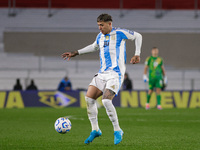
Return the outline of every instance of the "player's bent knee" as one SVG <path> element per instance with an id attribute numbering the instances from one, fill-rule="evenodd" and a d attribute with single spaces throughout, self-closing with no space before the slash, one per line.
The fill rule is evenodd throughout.
<path id="1" fill-rule="evenodd" d="M 90 97 L 89 98 L 86 94 L 85 99 L 85 101 L 88 102 L 91 100 L 96 100 L 94 98 Z"/>
<path id="2" fill-rule="evenodd" d="M 89 86 L 86 96 L 90 98 L 95 99 L 95 100 L 102 95 L 102 91 L 101 91 L 97 88 L 93 86 Z"/>
<path id="3" fill-rule="evenodd" d="M 147 93 L 151 95 L 153 92 L 153 90 L 148 90 L 150 91 Z"/>
<path id="4" fill-rule="evenodd" d="M 102 99 L 107 99 L 112 100 L 114 98 L 110 96 L 105 96 L 103 95 Z"/>
<path id="5" fill-rule="evenodd" d="M 85 100 L 88 105 L 93 104 L 94 104 L 96 100 L 92 98 L 85 96 Z"/>
<path id="6" fill-rule="evenodd" d="M 91 94 L 86 94 L 85 99 L 88 98 L 96 99 L 93 97 L 95 96 L 89 95 Z"/>
<path id="7" fill-rule="evenodd" d="M 161 89 L 159 88 L 157 88 L 156 91 L 157 94 L 160 94 L 161 93 Z"/>
<path id="8" fill-rule="evenodd" d="M 90 98 L 95 100 L 103 94 L 99 93 L 96 93 L 94 94 L 86 94 L 86 97 Z"/>

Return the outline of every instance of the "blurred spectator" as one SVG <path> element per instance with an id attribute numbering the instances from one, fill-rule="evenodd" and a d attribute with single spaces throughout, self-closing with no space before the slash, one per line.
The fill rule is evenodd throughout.
<path id="1" fill-rule="evenodd" d="M 13 90 L 22 90 L 22 86 L 20 82 L 20 81 L 19 77 L 17 80 L 16 78 L 16 83 L 13 88 Z"/>
<path id="2" fill-rule="evenodd" d="M 60 81 L 62 82 L 60 82 L 58 87 L 58 91 L 67 91 L 72 90 L 72 85 L 68 77 L 65 77 L 65 78 Z"/>
<path id="3" fill-rule="evenodd" d="M 35 84 L 33 79 L 32 78 L 31 83 L 26 89 L 27 90 L 38 90 L 36 85 Z"/>
<path id="4" fill-rule="evenodd" d="M 132 82 L 129 78 L 128 73 L 125 73 L 123 86 L 123 90 L 132 90 Z"/>

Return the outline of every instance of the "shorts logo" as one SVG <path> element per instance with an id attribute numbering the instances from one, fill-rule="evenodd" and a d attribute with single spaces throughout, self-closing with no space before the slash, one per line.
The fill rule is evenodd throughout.
<path id="1" fill-rule="evenodd" d="M 115 89 L 115 85 L 114 85 L 110 87 L 113 89 Z"/>

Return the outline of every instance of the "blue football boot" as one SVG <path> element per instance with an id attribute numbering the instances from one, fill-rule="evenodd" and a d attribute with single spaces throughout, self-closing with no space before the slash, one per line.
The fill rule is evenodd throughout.
<path id="1" fill-rule="evenodd" d="M 101 136 L 102 134 L 101 130 L 99 129 L 98 131 L 94 130 L 90 133 L 90 136 L 86 139 L 84 143 L 87 144 L 89 144 L 91 142 L 97 137 Z"/>
<path id="2" fill-rule="evenodd" d="M 114 134 L 114 143 L 115 145 L 119 144 L 122 140 L 124 132 L 121 130 L 119 131 L 115 131 Z"/>

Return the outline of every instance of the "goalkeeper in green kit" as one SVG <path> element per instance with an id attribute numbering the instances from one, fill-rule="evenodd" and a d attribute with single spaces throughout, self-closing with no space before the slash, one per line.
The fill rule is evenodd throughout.
<path id="1" fill-rule="evenodd" d="M 146 58 L 145 65 L 143 78 L 144 82 L 149 82 L 149 91 L 148 91 L 146 107 L 147 110 L 150 109 L 149 103 L 150 101 L 151 95 L 155 87 L 156 91 L 157 103 L 157 107 L 160 111 L 162 109 L 161 104 L 161 97 L 160 92 L 161 94 L 161 90 L 167 83 L 167 79 L 163 63 L 163 59 L 162 58 L 158 56 L 159 51 L 157 47 L 153 47 L 151 52 L 152 54 L 152 56 Z M 149 77 L 147 76 L 147 72 L 149 73 Z"/>

